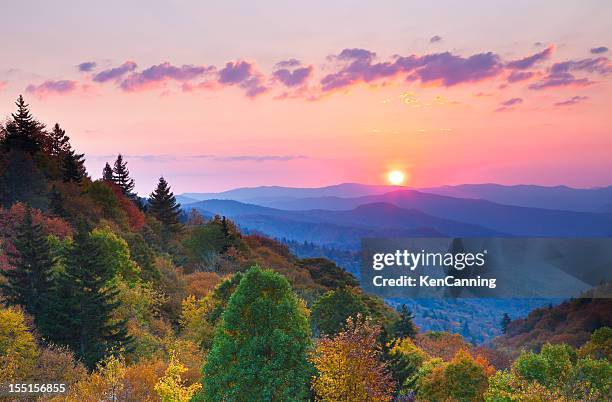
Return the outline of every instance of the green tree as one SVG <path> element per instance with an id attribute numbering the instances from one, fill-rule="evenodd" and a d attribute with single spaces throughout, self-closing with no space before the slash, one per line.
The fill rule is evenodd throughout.
<path id="1" fill-rule="evenodd" d="M 12 114 L 13 119 L 6 124 L 5 133 L 0 144 L 5 151 L 14 150 L 21 151 L 32 155 L 42 149 L 43 136 L 44 125 L 35 120 L 31 114 L 28 106 L 25 102 L 21 94 L 15 103 L 17 107 L 17 112 Z"/>
<path id="2" fill-rule="evenodd" d="M 6 283 L 1 286 L 5 297 L 11 304 L 24 306 L 27 312 L 32 315 L 38 320 L 42 314 L 42 307 L 46 304 L 52 284 L 51 277 L 54 265 L 54 259 L 51 252 L 51 247 L 44 233 L 41 225 L 33 223 L 32 210 L 28 207 L 22 224 L 18 227 L 17 234 L 13 243 L 17 253 L 10 253 L 10 261 L 13 268 L 1 272 L 6 278 Z"/>
<path id="3" fill-rule="evenodd" d="M 64 270 L 59 276 L 54 290 L 47 306 L 44 323 L 40 326 L 42 331 L 52 342 L 71 347 L 75 353 L 89 368 L 93 368 L 106 352 L 119 345 L 127 348 L 131 345 L 127 333 L 126 322 L 122 320 L 113 322 L 111 318 L 118 306 L 116 288 L 107 279 L 112 276 L 110 272 L 112 265 L 105 258 L 104 250 L 82 226 L 75 237 L 74 242 L 66 258 Z"/>
<path id="4" fill-rule="evenodd" d="M 113 174 L 113 170 L 108 162 L 104 166 L 102 176 L 102 180 L 113 183 L 114 181 Z"/>
<path id="5" fill-rule="evenodd" d="M 163 177 L 160 177 L 158 184 L 154 192 L 149 196 L 148 212 L 163 224 L 163 230 L 167 233 L 175 233 L 179 231 L 181 227 L 179 221 L 180 210 L 181 206 L 177 203 L 176 199 L 167 182 Z"/>
<path id="6" fill-rule="evenodd" d="M 329 291 L 318 300 L 314 305 L 312 309 L 311 321 L 315 330 L 322 334 L 332 335 L 340 331 L 346 323 L 347 318 L 351 317 L 356 318 L 358 314 L 365 316 L 367 311 L 366 307 L 359 296 L 350 288 L 343 288 L 335 290 Z"/>
<path id="7" fill-rule="evenodd" d="M 287 280 L 273 271 L 252 267 L 244 276 L 231 298 L 216 335 L 204 369 L 203 392 L 200 398 L 207 401 L 299 401 L 308 399 L 309 391 L 308 387 L 309 379 L 313 372 L 307 360 L 306 351 L 310 344 L 310 334 L 305 308 L 294 295 Z"/>
<path id="8" fill-rule="evenodd" d="M 503 334 L 506 334 L 508 329 L 508 325 L 510 324 L 511 320 L 510 316 L 506 313 L 504 313 L 501 320 L 501 329 Z"/>
<path id="9" fill-rule="evenodd" d="M 80 184 L 86 175 L 86 170 L 84 164 L 83 154 L 77 154 L 74 150 L 70 149 L 64 152 L 62 159 L 62 178 L 64 182 L 72 182 Z"/>
<path id="10" fill-rule="evenodd" d="M 130 173 L 127 167 L 127 162 L 123 160 L 123 156 L 119 153 L 114 164 L 113 171 L 113 181 L 116 185 L 120 187 L 124 195 L 130 198 L 135 199 L 135 194 L 133 193 L 135 186 L 135 181 L 130 177 Z"/>
<path id="11" fill-rule="evenodd" d="M 70 138 L 66 135 L 65 130 L 64 131 L 57 122 L 53 127 L 49 137 L 48 151 L 51 156 L 58 157 L 62 156 L 64 153 L 70 149 L 70 144 L 69 142 Z"/>
<path id="12" fill-rule="evenodd" d="M 397 338 L 401 338 L 402 339 L 408 337 L 414 339 L 417 333 L 417 329 L 414 323 L 414 315 L 408 308 L 404 303 L 399 310 L 399 319 L 392 324 L 391 335 Z"/>

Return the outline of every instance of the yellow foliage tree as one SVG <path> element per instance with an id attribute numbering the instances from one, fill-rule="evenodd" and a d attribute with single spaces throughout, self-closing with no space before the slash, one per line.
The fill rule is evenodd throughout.
<path id="1" fill-rule="evenodd" d="M 186 402 L 190 401 L 194 394 L 201 388 L 201 384 L 197 382 L 185 387 L 183 380 L 181 379 L 181 375 L 187 371 L 187 368 L 175 359 L 174 355 L 172 355 L 164 376 L 159 380 L 155 386 L 155 390 L 158 394 L 163 402 Z"/>
<path id="2" fill-rule="evenodd" d="M 345 329 L 333 337 L 323 337 L 318 341 L 316 349 L 309 359 L 315 366 L 319 374 L 313 379 L 312 386 L 318 401 L 329 401 L 340 402 L 391 401 L 394 387 L 393 381 L 385 365 L 380 360 L 380 349 L 377 342 L 380 329 L 372 324 L 369 320 L 363 320 L 359 317 L 355 320 L 349 317 Z"/>
<path id="3" fill-rule="evenodd" d="M 21 379 L 27 379 L 34 366 L 37 354 L 37 348 L 33 336 L 26 325 L 24 314 L 19 310 L 13 307 L 9 308 L 0 309 L 0 377 L 3 381 Z"/>

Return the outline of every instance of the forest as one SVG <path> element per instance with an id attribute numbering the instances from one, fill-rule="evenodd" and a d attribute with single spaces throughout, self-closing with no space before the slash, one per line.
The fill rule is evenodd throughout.
<path id="1" fill-rule="evenodd" d="M 84 155 L 73 148 L 69 136 L 58 122 L 48 126 L 37 120 L 21 95 L 11 115 L 0 126 L 0 383 L 66 384 L 65 393 L 10 394 L 3 388 L 0 400 L 90 401 L 603 401 L 612 395 L 612 334 L 609 303 L 586 298 L 539 310 L 520 320 L 499 317 L 504 336 L 487 345 L 476 346 L 457 333 L 422 331 L 413 323 L 413 312 L 405 305 L 391 307 L 378 297 L 365 293 L 349 270 L 322 256 L 297 257 L 286 244 L 259 234 L 245 234 L 225 216 L 206 218 L 195 210 L 186 211 L 177 203 L 170 184 L 161 176 L 149 196 L 137 195 L 126 158 L 120 153 L 99 172 L 87 172 Z"/>

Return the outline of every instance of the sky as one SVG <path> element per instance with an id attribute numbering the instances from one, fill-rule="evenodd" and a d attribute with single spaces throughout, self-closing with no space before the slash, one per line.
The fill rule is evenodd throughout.
<path id="1" fill-rule="evenodd" d="M 16 96 L 23 94 L 37 119 L 49 125 L 60 123 L 79 152 L 85 153 L 92 178 L 100 177 L 104 162 L 112 162 L 119 152 L 125 156 L 140 194 L 150 193 L 162 174 L 176 192 L 218 191 L 245 186 L 272 185 L 311 187 L 347 182 L 382 184 L 391 169 L 406 173 L 406 185 L 417 187 L 487 182 L 588 187 L 612 185 L 612 23 L 612 4 L 608 0 L 562 1 L 359 1 L 263 2 L 141 1 L 55 1 L 10 2 L 2 6 L 0 76 L 0 119 L 9 118 Z"/>

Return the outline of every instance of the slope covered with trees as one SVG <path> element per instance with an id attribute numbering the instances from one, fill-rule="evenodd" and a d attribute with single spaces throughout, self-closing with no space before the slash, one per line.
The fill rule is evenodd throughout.
<path id="1" fill-rule="evenodd" d="M 243 235 L 232 221 L 220 215 L 207 219 L 193 210 L 184 217 L 168 182 L 161 177 L 147 201 L 137 197 L 127 161 L 120 155 L 97 175 L 86 172 L 84 155 L 73 149 L 66 132 L 57 123 L 50 130 L 34 118 L 21 96 L 15 112 L 0 129 L 0 376 L 4 382 L 66 383 L 67 393 L 38 395 L 40 400 L 71 401 L 244 401 L 251 400 L 274 401 L 315 400 L 330 401 L 453 400 L 509 400 L 513 389 L 543 398 L 560 395 L 568 400 L 583 400 L 586 393 L 595 401 L 610 390 L 609 331 L 601 328 L 578 353 L 569 346 L 543 348 L 540 354 L 525 354 L 513 363 L 504 352 L 472 346 L 459 335 L 440 332 L 419 333 L 408 308 L 393 309 L 377 297 L 364 293 L 350 273 L 324 257 L 298 258 L 284 244 L 257 234 Z M 564 377 L 554 370 L 551 356 L 563 356 Z"/>

